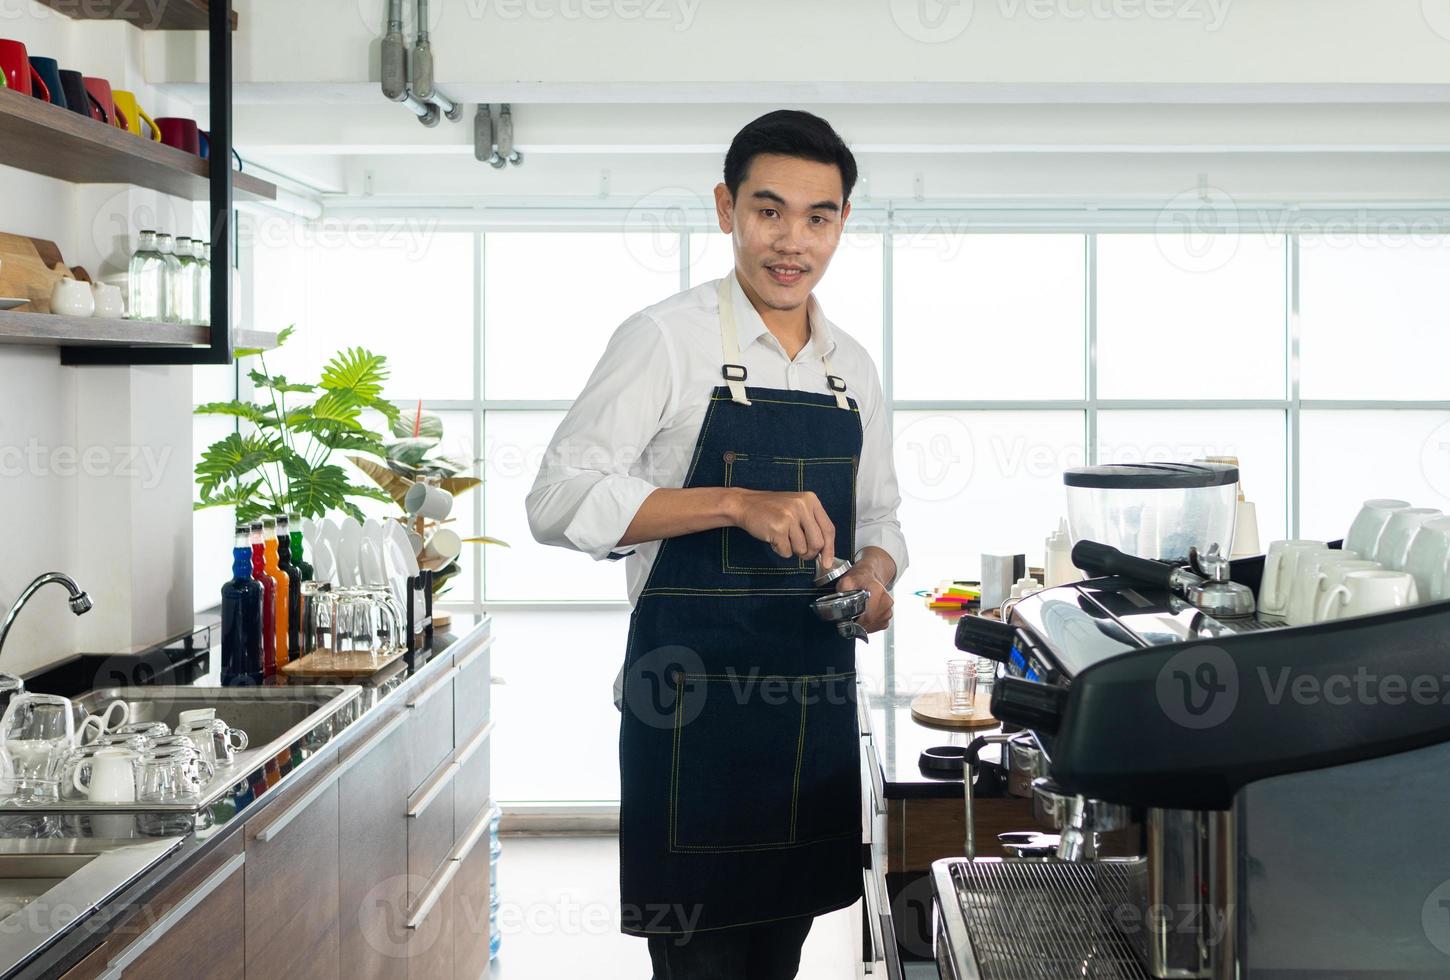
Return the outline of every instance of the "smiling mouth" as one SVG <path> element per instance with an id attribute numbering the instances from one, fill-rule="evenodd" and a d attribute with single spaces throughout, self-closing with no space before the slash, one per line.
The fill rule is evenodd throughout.
<path id="1" fill-rule="evenodd" d="M 791 285 L 799 282 L 807 272 L 807 268 L 791 263 L 778 263 L 765 266 L 766 270 L 775 281 L 784 285 Z"/>

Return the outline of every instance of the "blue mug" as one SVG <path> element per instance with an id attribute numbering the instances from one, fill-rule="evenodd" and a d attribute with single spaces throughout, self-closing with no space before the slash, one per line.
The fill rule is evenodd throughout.
<path id="1" fill-rule="evenodd" d="M 50 94 L 50 102 L 62 108 L 68 108 L 67 100 L 60 74 L 60 66 L 55 58 L 31 56 L 28 60 L 32 67 L 44 83 Z"/>
<path id="2" fill-rule="evenodd" d="M 210 153 L 210 144 L 209 131 L 199 130 L 199 155 L 201 159 L 209 159 Z M 236 170 L 240 171 L 244 170 L 244 165 L 239 153 L 234 146 L 231 153 L 236 164 Z"/>

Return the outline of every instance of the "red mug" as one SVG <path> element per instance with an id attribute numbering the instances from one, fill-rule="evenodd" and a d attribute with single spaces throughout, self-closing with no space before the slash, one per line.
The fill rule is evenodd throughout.
<path id="1" fill-rule="evenodd" d="M 0 39 L 0 70 L 3 70 L 8 87 L 24 95 L 37 95 L 49 103 L 52 95 L 36 69 L 30 63 L 27 48 L 23 42 L 7 39 Z"/>
<path id="2" fill-rule="evenodd" d="M 182 117 L 160 117 L 155 119 L 160 131 L 162 143 L 185 151 L 194 155 L 200 155 L 200 136 L 197 122 L 193 119 Z"/>
<path id="3" fill-rule="evenodd" d="M 126 118 L 115 105 L 111 86 L 108 80 L 96 77 L 85 76 L 83 80 L 85 88 L 100 108 L 102 115 L 102 120 L 108 124 L 124 129 L 128 128 Z"/>

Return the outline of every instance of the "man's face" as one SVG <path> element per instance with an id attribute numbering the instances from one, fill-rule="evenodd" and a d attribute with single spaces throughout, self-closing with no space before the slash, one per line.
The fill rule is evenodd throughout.
<path id="1" fill-rule="evenodd" d="M 724 183 L 715 188 L 717 215 L 721 230 L 732 235 L 735 265 L 748 291 L 771 309 L 792 310 L 804 303 L 823 275 L 837 247 L 851 205 L 842 201 L 843 190 L 840 171 L 835 165 L 772 154 L 754 156 L 733 200 Z"/>

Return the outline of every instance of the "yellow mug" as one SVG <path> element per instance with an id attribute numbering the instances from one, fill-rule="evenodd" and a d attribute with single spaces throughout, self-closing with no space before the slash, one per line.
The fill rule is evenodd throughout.
<path id="1" fill-rule="evenodd" d="M 113 97 L 116 106 L 126 121 L 128 130 L 134 135 L 143 136 L 141 127 L 143 119 L 149 128 L 151 141 L 161 142 L 161 135 L 158 125 L 140 106 L 133 92 L 122 90 L 113 90 Z"/>

